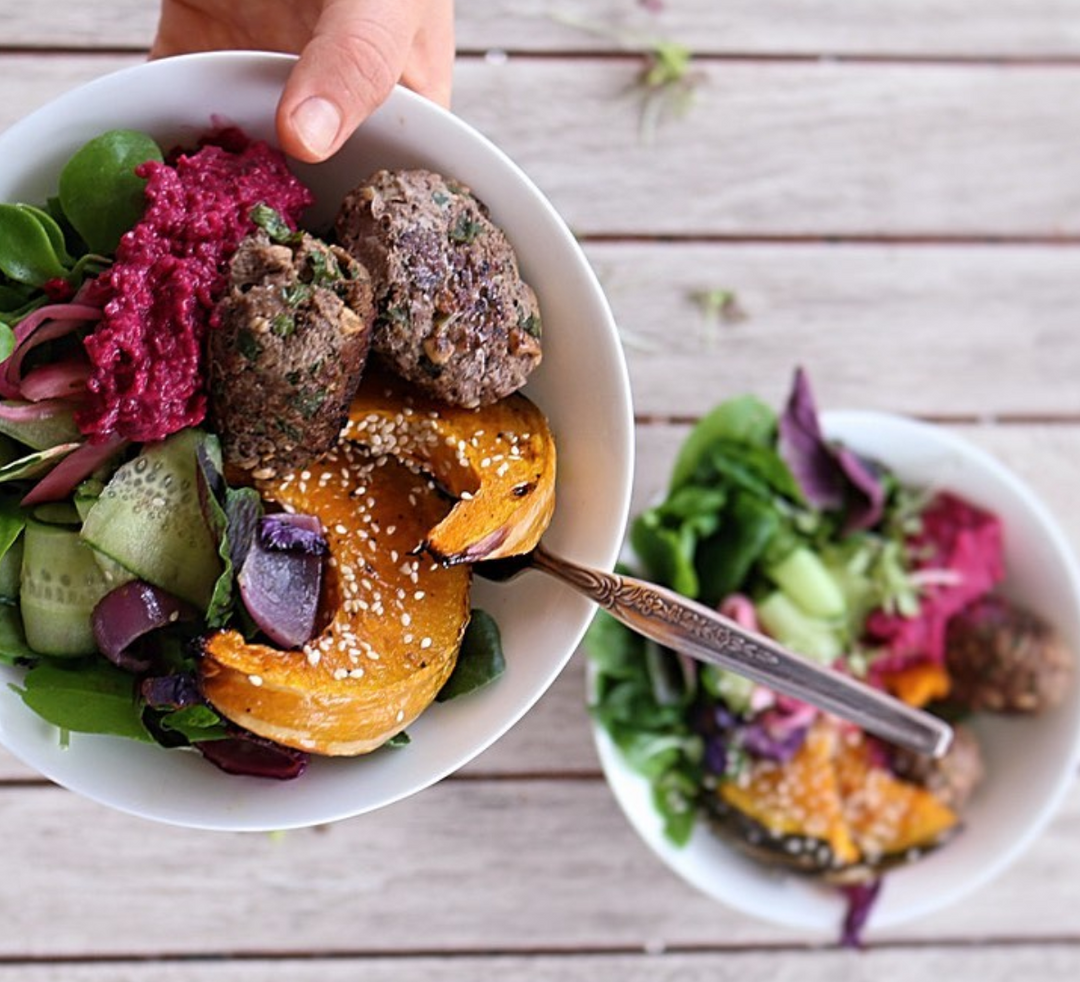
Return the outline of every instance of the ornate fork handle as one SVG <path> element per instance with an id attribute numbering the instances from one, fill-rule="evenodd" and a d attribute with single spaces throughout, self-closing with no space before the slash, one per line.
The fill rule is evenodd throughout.
<path id="1" fill-rule="evenodd" d="M 634 578 L 587 568 L 537 548 L 531 564 L 577 589 L 633 630 L 673 650 L 738 673 L 786 695 L 798 698 L 854 723 L 884 739 L 917 752 L 942 756 L 952 740 L 952 730 L 945 722 L 843 674 L 785 649 L 773 640 L 749 630 L 714 611 L 662 587 Z"/>

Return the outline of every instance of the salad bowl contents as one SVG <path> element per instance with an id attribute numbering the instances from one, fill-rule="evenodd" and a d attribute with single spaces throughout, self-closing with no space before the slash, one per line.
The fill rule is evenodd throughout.
<path id="1" fill-rule="evenodd" d="M 601 479 L 626 509 L 630 426 L 625 374 L 604 300 L 569 233 L 524 176 L 476 134 L 423 100 L 399 91 L 335 159 L 316 168 L 293 165 L 266 140 L 289 58 L 232 53 L 150 64 L 71 93 L 0 138 L 46 144 L 53 182 L 42 187 L 40 165 L 0 166 L 5 247 L 0 250 L 0 414 L 8 458 L 0 470 L 3 516 L 0 739 L 48 776 L 110 804 L 165 821 L 216 828 L 284 828 L 361 813 L 431 784 L 484 748 L 531 706 L 568 658 L 588 622 L 588 608 L 553 591 L 491 590 L 471 578 L 474 561 L 526 552 L 544 537 L 573 536 L 601 565 L 613 561 L 622 516 L 597 522 L 572 480 L 558 479 L 577 508 L 556 510 L 556 446 L 588 481 L 605 462 L 614 468 Z M 598 463 L 588 432 L 562 439 L 568 419 L 588 418 L 569 345 L 568 315 L 579 303 L 596 316 L 587 357 L 607 405 L 583 430 L 617 435 Z M 131 93 L 132 74 L 166 97 L 152 108 Z M 72 146 L 56 122 L 77 118 L 84 133 Z M 543 299 L 569 275 L 572 295 Z M 164 753 L 166 779 L 147 782 Z M 119 108 L 101 96 L 125 92 Z M 84 206 L 92 176 L 95 206 Z"/>
<path id="2" fill-rule="evenodd" d="M 730 400 L 705 417 L 688 436 L 676 460 L 666 499 L 634 519 L 629 542 L 645 573 L 792 648 L 950 720 L 956 739 L 940 761 L 902 751 L 812 707 L 638 639 L 601 614 L 589 634 L 590 701 L 601 760 L 615 795 L 638 832 L 672 868 L 706 892 L 747 912 L 790 925 L 839 931 L 854 945 L 866 924 L 883 926 L 933 910 L 983 882 L 1020 851 L 1046 820 L 1074 772 L 1080 741 L 1080 703 L 1074 661 L 1080 642 L 1080 584 L 1069 549 L 1042 506 L 994 460 L 934 427 L 879 413 L 826 414 L 819 419 L 806 376 L 801 371 L 782 415 L 750 396 Z"/>

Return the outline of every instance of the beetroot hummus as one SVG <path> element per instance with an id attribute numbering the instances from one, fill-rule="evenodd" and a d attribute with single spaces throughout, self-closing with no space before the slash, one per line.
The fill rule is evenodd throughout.
<path id="1" fill-rule="evenodd" d="M 98 279 L 96 298 L 103 306 L 103 320 L 84 342 L 92 367 L 88 404 L 78 415 L 79 426 L 95 443 L 116 435 L 138 442 L 158 440 L 179 429 L 201 423 L 206 411 L 203 371 L 204 340 L 214 305 L 226 286 L 228 260 L 244 236 L 255 228 L 249 213 L 261 202 L 278 211 L 293 228 L 313 197 L 288 170 L 283 155 L 265 143 L 227 131 L 191 155 L 180 155 L 168 165 L 152 161 L 142 165 L 138 173 L 147 179 L 147 207 L 142 220 L 120 240 L 114 265 Z"/>

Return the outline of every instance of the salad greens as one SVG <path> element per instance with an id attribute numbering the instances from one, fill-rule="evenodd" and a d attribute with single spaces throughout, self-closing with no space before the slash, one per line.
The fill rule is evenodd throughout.
<path id="1" fill-rule="evenodd" d="M 142 215 L 144 180 L 133 173 L 136 166 L 150 160 L 162 160 L 162 151 L 149 136 L 134 131 L 118 130 L 103 134 L 81 147 L 66 163 L 60 177 L 59 195 L 42 208 L 26 203 L 0 203 L 0 362 L 8 357 L 15 346 L 11 328 L 26 315 L 52 301 L 72 296 L 85 279 L 106 269 L 120 237 Z"/>
<path id="2" fill-rule="evenodd" d="M 33 712 L 58 727 L 65 741 L 70 732 L 108 734 L 171 747 L 195 746 L 226 771 L 295 777 L 308 755 L 262 741 L 225 720 L 203 698 L 197 682 L 200 637 L 218 628 L 234 627 L 249 639 L 265 639 L 269 631 L 242 589 L 245 560 L 267 520 L 257 489 L 229 485 L 217 435 L 189 425 L 151 443 L 88 440 L 76 422 L 76 412 L 87 389 L 86 337 L 102 316 L 93 279 L 109 267 L 121 237 L 139 221 L 146 204 L 139 164 L 164 159 L 160 148 L 146 133 L 116 129 L 92 139 L 76 151 L 61 171 L 57 196 L 43 207 L 22 203 L 0 204 L 0 561 L 0 664 L 27 669 L 14 689 Z M 442 701 L 473 692 L 502 675 L 505 665 L 497 623 L 482 610 L 474 610 L 456 669 L 437 698 Z M 256 206 L 251 220 L 278 236 L 297 237 L 276 211 Z M 290 569 L 290 542 L 275 543 L 276 569 Z M 258 742 L 259 771 L 244 770 L 243 759 Z M 313 607 L 319 602 L 318 579 L 309 578 Z M 310 535 L 326 546 L 317 518 Z M 401 733 L 392 744 L 402 746 L 409 738 Z M 279 751 L 289 760 L 266 761 Z M 225 746 L 250 739 L 246 748 Z"/>
<path id="3" fill-rule="evenodd" d="M 122 235 L 132 227 L 143 214 L 145 179 L 137 175 L 136 168 L 149 160 L 164 161 L 158 144 L 145 133 L 131 130 L 112 130 L 90 140 L 72 156 L 61 171 L 59 179 L 59 202 L 64 214 L 92 252 L 107 254 L 114 252 Z"/>
<path id="4" fill-rule="evenodd" d="M 881 514 L 871 529 L 847 530 L 850 502 L 865 497 L 864 474 L 873 466 L 861 461 L 858 484 L 835 461 L 842 448 L 829 447 L 816 431 L 815 442 L 783 440 L 782 432 L 792 433 L 793 419 L 817 418 L 805 379 L 801 372 L 783 418 L 755 396 L 738 396 L 719 405 L 692 429 L 678 453 L 664 500 L 636 517 L 628 536 L 644 576 L 716 608 L 733 596 L 742 596 L 758 627 L 787 646 L 827 664 L 846 654 L 854 667 L 867 661 L 862 628 L 871 609 L 910 610 L 917 591 L 909 571 L 907 537 L 918 514 L 918 498 L 879 470 Z M 707 775 L 705 743 L 693 720 L 702 699 L 722 702 L 733 713 L 749 713 L 756 686 L 748 680 L 713 666 L 691 666 L 600 612 L 590 628 L 586 644 L 595 670 L 591 712 L 632 766 L 651 782 L 654 801 L 671 841 L 684 844 L 694 828 Z M 723 763 L 727 777 L 738 772 L 741 754 L 735 751 Z M 829 487 L 828 509 L 814 504 L 822 486 Z"/>
<path id="5" fill-rule="evenodd" d="M 700 821 L 754 860 L 837 884 L 848 904 L 843 943 L 855 944 L 885 872 L 943 844 L 962 827 L 965 805 L 985 772 L 977 737 L 959 721 L 973 711 L 1039 712 L 1054 705 L 1073 659 L 1048 624 L 996 591 L 1005 574 L 1002 521 L 995 514 L 947 490 L 921 492 L 905 487 L 887 469 L 830 440 L 823 434 L 806 375 L 799 371 L 784 411 L 779 416 L 753 397 L 732 398 L 704 418 L 688 436 L 677 459 L 665 499 L 635 519 L 629 536 L 645 575 L 709 604 L 744 627 L 765 633 L 785 646 L 954 722 L 955 742 L 941 761 L 903 752 L 812 706 L 647 641 L 600 613 L 586 638 L 593 668 L 590 710 L 629 766 L 647 779 L 668 840 L 683 845 Z"/>

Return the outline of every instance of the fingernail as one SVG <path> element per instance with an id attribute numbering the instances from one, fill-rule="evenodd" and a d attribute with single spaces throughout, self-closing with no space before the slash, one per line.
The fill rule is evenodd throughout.
<path id="1" fill-rule="evenodd" d="M 300 139 L 313 155 L 326 156 L 334 145 L 341 126 L 342 120 L 340 111 L 332 102 L 322 97 L 314 96 L 306 99 L 294 110 L 292 121 Z"/>

